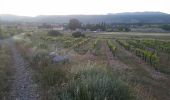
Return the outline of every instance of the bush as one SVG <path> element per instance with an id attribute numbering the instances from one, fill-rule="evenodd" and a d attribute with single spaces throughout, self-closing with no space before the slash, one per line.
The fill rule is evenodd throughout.
<path id="1" fill-rule="evenodd" d="M 63 87 L 59 93 L 58 94 L 58 99 L 61 100 L 131 100 L 132 98 L 132 96 L 129 90 L 128 86 L 118 79 L 116 78 L 111 77 L 109 74 L 103 71 L 101 71 L 97 69 L 92 69 L 90 70 L 82 71 L 78 73 L 74 76 L 73 80 L 70 81 L 67 86 Z"/>
<path id="2" fill-rule="evenodd" d="M 54 67 L 49 66 L 45 68 L 44 68 L 42 72 L 41 73 L 41 83 L 44 84 L 42 85 L 46 87 L 55 86 L 61 85 L 63 83 L 67 80 L 66 73 L 62 68 L 57 68 L 53 66 Z"/>
<path id="3" fill-rule="evenodd" d="M 50 58 L 48 56 L 48 52 L 44 50 L 40 50 L 36 52 L 31 59 L 31 63 L 30 61 L 31 65 L 38 67 L 43 67 L 48 66 L 49 61 L 50 63 Z"/>
<path id="4" fill-rule="evenodd" d="M 120 27 L 117 27 L 117 30 L 120 32 L 127 32 L 131 31 L 131 29 L 127 27 L 122 26 L 118 26 Z"/>
<path id="5" fill-rule="evenodd" d="M 76 37 L 85 37 L 85 35 L 80 32 L 75 32 L 71 34 L 73 35 L 71 36 Z"/>
<path id="6" fill-rule="evenodd" d="M 62 84 L 65 80 L 66 82 L 67 77 L 66 79 L 67 74 L 65 70 L 60 66 L 56 64 L 52 63 L 51 59 L 46 51 L 40 50 L 42 51 L 37 52 L 33 58 L 32 59 L 31 63 L 34 67 L 34 69 L 36 69 L 39 74 L 38 78 L 40 79 L 41 84 L 45 87 L 50 88 L 48 87 L 53 87 L 53 86 Z"/>
<path id="7" fill-rule="evenodd" d="M 48 49 L 48 44 L 46 42 L 42 42 L 38 44 L 37 47 L 41 49 Z"/>
<path id="8" fill-rule="evenodd" d="M 49 35 L 54 36 L 61 36 L 63 34 L 58 31 L 54 30 L 50 30 L 48 33 Z"/>
<path id="9" fill-rule="evenodd" d="M 115 56 L 117 48 L 116 47 L 111 41 L 112 40 L 108 40 L 107 43 L 109 48 L 114 56 Z"/>

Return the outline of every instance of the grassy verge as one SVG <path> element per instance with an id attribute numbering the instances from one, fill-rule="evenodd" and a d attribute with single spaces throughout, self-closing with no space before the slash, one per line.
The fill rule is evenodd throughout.
<path id="1" fill-rule="evenodd" d="M 11 68 L 11 61 L 12 59 L 9 48 L 4 44 L 0 45 L 0 57 L 1 61 L 0 62 L 0 98 L 1 100 L 6 97 L 9 91 L 9 89 L 10 83 L 9 85 L 9 80 L 11 73 L 10 74 Z"/>
<path id="2" fill-rule="evenodd" d="M 132 100 L 133 98 L 133 97 L 130 92 L 128 87 L 125 83 L 118 79 L 119 78 L 114 77 L 106 72 L 97 68 L 91 68 L 93 69 L 84 70 L 74 74 L 73 78 L 64 86 L 57 92 L 59 93 L 55 96 L 61 100 Z"/>

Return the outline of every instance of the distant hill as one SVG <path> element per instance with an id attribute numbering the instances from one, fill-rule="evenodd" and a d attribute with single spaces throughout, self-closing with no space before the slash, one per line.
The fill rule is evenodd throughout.
<path id="1" fill-rule="evenodd" d="M 16 22 L 32 22 L 49 23 L 68 23 L 69 19 L 73 18 L 77 18 L 79 20 L 83 23 L 97 23 L 101 22 L 110 23 L 170 23 L 170 14 L 168 14 L 160 12 L 138 12 L 130 13 L 128 12 L 126 13 L 109 14 L 105 15 L 52 15 L 46 16 L 48 15 L 43 15 L 35 17 L 20 16 L 10 15 L 0 15 L 0 19 L 1 21 Z"/>

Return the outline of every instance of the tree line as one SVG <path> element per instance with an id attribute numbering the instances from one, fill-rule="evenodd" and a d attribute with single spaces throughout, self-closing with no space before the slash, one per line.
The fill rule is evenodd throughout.
<path id="1" fill-rule="evenodd" d="M 91 23 L 86 24 L 82 24 L 78 19 L 70 19 L 69 23 L 68 24 L 67 28 L 73 30 L 79 29 L 93 31 L 106 31 L 111 32 L 112 31 L 129 32 L 130 30 L 130 28 L 126 26 L 122 25 L 114 26 L 114 28 L 112 24 L 107 24 L 104 22 L 99 23 L 95 24 L 89 24 Z"/>

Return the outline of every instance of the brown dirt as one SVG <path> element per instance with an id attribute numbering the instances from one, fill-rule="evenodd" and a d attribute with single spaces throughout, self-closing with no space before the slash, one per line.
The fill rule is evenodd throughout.
<path id="1" fill-rule="evenodd" d="M 123 63 L 118 60 L 116 56 L 113 56 L 113 55 L 108 46 L 105 40 L 103 40 L 102 45 L 102 50 L 105 54 L 106 55 L 106 59 L 108 62 L 107 61 L 109 67 L 110 66 L 113 70 L 118 71 L 122 71 L 120 72 L 127 70 L 128 70 L 129 67 Z"/>

